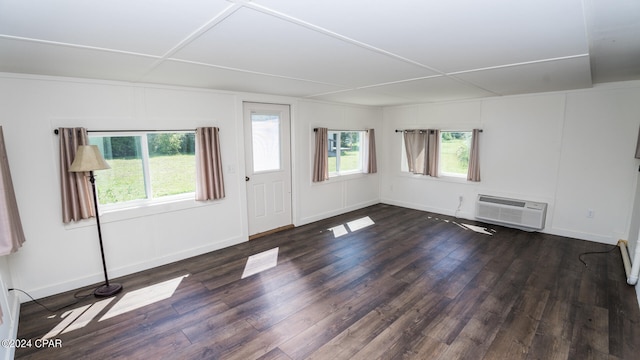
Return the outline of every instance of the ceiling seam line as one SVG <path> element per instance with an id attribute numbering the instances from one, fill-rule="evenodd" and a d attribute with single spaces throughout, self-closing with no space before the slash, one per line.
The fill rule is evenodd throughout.
<path id="1" fill-rule="evenodd" d="M 21 41 L 51 45 L 79 49 L 91 50 L 112 53 L 136 56 L 155 59 L 161 58 L 157 55 L 147 54 L 107 48 L 98 47 L 86 45 L 75 44 L 53 41 L 41 39 L 30 38 L 8 35 L 0 34 L 0 39 L 5 39 Z"/>
<path id="2" fill-rule="evenodd" d="M 305 21 L 282 13 L 258 4 L 248 2 L 244 0 L 240 0 L 235 3 L 240 3 L 246 7 L 280 19 L 336 39 L 385 56 L 417 66 L 436 73 L 438 75 L 443 76 L 459 83 L 462 83 L 468 86 L 474 87 L 492 94 L 501 96 L 502 95 L 493 91 L 450 75 L 445 72 L 421 63 L 404 57 L 399 55 L 337 33 L 332 31 Z"/>
<path id="3" fill-rule="evenodd" d="M 139 81 L 143 79 L 173 55 L 194 41 L 208 31 L 226 19 L 241 8 L 241 6 L 236 4 L 230 4 L 230 5 L 204 24 L 194 31 L 172 48 L 166 52 L 152 64 L 149 67 L 145 72 L 138 77 Z"/>
<path id="4" fill-rule="evenodd" d="M 279 12 L 261 5 L 242 1 L 243 6 L 268 15 L 273 16 L 293 24 L 298 25 L 338 40 L 346 42 L 364 49 L 414 65 L 434 72 L 440 75 L 446 76 L 445 72 L 421 63 L 366 43 L 359 41 L 305 21 Z"/>
<path id="5" fill-rule="evenodd" d="M 302 81 L 322 85 L 334 86 L 341 87 L 350 87 L 346 85 L 329 83 L 306 79 L 274 74 L 255 71 L 225 66 L 199 62 L 195 61 L 172 58 L 166 59 L 166 60 L 183 63 L 215 68 L 257 75 L 273 77 L 290 80 Z"/>
<path id="6" fill-rule="evenodd" d="M 544 59 L 523 62 L 492 66 L 488 67 L 466 70 L 457 71 L 445 73 L 447 75 L 453 76 L 461 74 L 476 72 L 513 67 L 533 64 L 537 64 L 556 61 L 574 59 L 581 58 L 590 56 L 587 54 L 578 54 L 576 55 L 571 55 L 560 57 Z"/>
<path id="7" fill-rule="evenodd" d="M 487 71 L 487 70 L 508 68 L 511 67 L 515 67 L 532 64 L 536 64 L 548 62 L 578 58 L 589 56 L 588 54 L 580 54 L 576 55 L 572 55 L 561 57 L 537 60 L 527 62 L 515 63 L 483 68 L 460 71 L 447 73 L 446 76 L 455 81 L 481 89 L 497 96 L 504 96 L 505 94 L 490 90 L 482 86 L 478 85 L 471 81 L 462 79 L 456 76 L 457 75 L 475 72 Z"/>

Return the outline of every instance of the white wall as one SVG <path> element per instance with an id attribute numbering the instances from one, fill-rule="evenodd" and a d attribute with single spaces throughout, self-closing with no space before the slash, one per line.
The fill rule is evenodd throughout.
<path id="1" fill-rule="evenodd" d="M 38 298 L 103 281 L 102 270 L 95 223 L 87 220 L 64 226 L 61 220 L 58 169 L 58 138 L 52 131 L 59 126 L 82 126 L 91 130 L 126 129 L 193 129 L 198 126 L 219 126 L 221 133 L 221 147 L 225 177 L 226 198 L 219 201 L 200 203 L 189 201 L 101 215 L 101 221 L 109 276 L 113 278 L 247 241 L 246 192 L 243 142 L 242 101 L 258 101 L 290 104 L 292 108 L 294 187 L 294 224 L 298 225 L 379 201 L 377 175 L 357 176 L 348 180 L 332 181 L 326 186 L 311 186 L 310 144 L 313 134 L 312 127 L 337 125 L 362 128 L 377 126 L 381 123 L 381 110 L 371 108 L 328 104 L 266 95 L 222 92 L 210 90 L 65 78 L 0 74 L 0 123 L 3 127 L 19 207 L 27 241 L 18 252 L 4 258 L 12 286 L 25 290 Z M 341 193 L 330 196 L 336 201 L 326 202 L 326 187 L 340 187 Z M 317 114 L 326 114 L 339 117 L 322 117 Z"/>
<path id="2" fill-rule="evenodd" d="M 640 82 L 629 82 L 597 87 L 589 90 L 516 96 L 467 101 L 385 108 L 383 118 L 383 139 L 387 150 L 384 161 L 388 170 L 381 180 L 381 197 L 383 202 L 453 215 L 458 207 L 458 194 L 465 198 L 458 216 L 473 219 L 475 197 L 480 193 L 545 202 L 549 204 L 545 232 L 571 237 L 614 244 L 621 238 L 628 238 L 639 161 L 633 158 L 640 120 Z M 401 136 L 395 129 L 416 128 L 439 128 L 445 130 L 468 130 L 475 127 L 484 129 L 481 138 L 481 183 L 472 183 L 464 181 L 411 175 L 400 172 Z M 595 213 L 591 219 L 586 216 L 589 208 Z"/>
<path id="3" fill-rule="evenodd" d="M 95 223 L 87 220 L 65 226 L 61 220 L 57 151 L 58 138 L 52 131 L 59 126 L 83 126 L 89 129 L 192 129 L 198 126 L 218 126 L 225 135 L 221 139 L 224 166 L 237 166 L 241 161 L 234 150 L 239 147 L 236 134 L 242 131 L 242 126 L 236 122 L 235 95 L 208 91 L 138 86 L 123 83 L 80 81 L 82 80 L 8 76 L 0 79 L 0 113 L 6 136 L 16 194 L 27 241 L 19 251 L 9 257 L 15 287 L 26 290 L 37 298 L 103 280 Z M 192 201 L 162 206 L 146 212 L 129 211 L 126 216 L 103 215 L 102 222 L 106 258 L 111 278 L 245 241 L 246 229 L 242 226 L 243 208 L 240 200 L 241 183 L 237 173 L 225 176 L 226 199 L 202 204 Z"/>
<path id="4" fill-rule="evenodd" d="M 381 130 L 381 109 L 377 108 L 349 106 L 306 101 L 301 100 L 298 105 L 298 117 L 300 121 L 295 125 L 296 155 L 300 160 L 296 169 L 297 189 L 298 225 L 304 224 L 378 203 L 379 199 L 379 174 L 360 174 L 347 176 L 333 177 L 327 181 L 319 183 L 312 183 L 314 143 L 314 128 L 321 127 L 337 130 L 353 130 L 376 129 L 378 138 Z M 381 155 L 384 151 L 379 148 L 376 154 Z"/>
<path id="5" fill-rule="evenodd" d="M 61 222 L 57 157 L 58 145 L 53 129 L 60 126 L 84 126 L 90 129 L 178 129 L 209 125 L 220 127 L 227 196 L 224 200 L 203 204 L 188 202 L 117 214 L 104 214 L 103 229 L 110 275 L 116 277 L 245 241 L 247 237 L 242 115 L 242 100 L 284 103 L 292 105 L 294 224 L 301 225 L 382 201 L 388 203 L 453 215 L 458 205 L 458 195 L 465 196 L 459 216 L 473 219 L 475 195 L 485 193 L 549 202 L 550 207 L 545 232 L 614 244 L 619 238 L 637 239 L 637 234 L 629 234 L 640 161 L 633 158 L 640 119 L 640 82 L 613 84 L 589 90 L 517 96 L 468 101 L 380 108 L 351 106 L 255 94 L 238 94 L 196 89 L 74 79 L 0 74 L 0 123 L 3 127 L 18 203 L 27 241 L 18 253 L 1 258 L 0 273 L 4 286 L 25 289 L 37 298 L 103 281 L 95 227 L 89 220 L 65 227 Z M 395 129 L 432 127 L 447 130 L 485 129 L 481 139 L 482 182 L 474 183 L 408 175 L 400 172 L 401 140 Z M 338 178 L 319 184 L 311 183 L 314 127 L 340 129 L 376 128 L 379 173 Z M 0 297 L 3 305 L 15 308 L 13 297 Z M 586 218 L 587 208 L 596 212 L 594 218 Z"/>

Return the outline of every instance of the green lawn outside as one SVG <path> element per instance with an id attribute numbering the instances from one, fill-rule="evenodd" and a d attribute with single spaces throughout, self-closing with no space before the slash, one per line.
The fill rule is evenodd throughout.
<path id="1" fill-rule="evenodd" d="M 462 148 L 467 152 L 466 160 L 468 157 L 468 152 L 469 150 L 465 143 L 465 140 L 456 139 L 442 140 L 440 149 L 441 163 L 441 172 L 461 174 L 466 175 L 468 168 L 468 161 L 460 161 L 458 157 L 458 150 Z"/>
<path id="2" fill-rule="evenodd" d="M 115 159 L 107 161 L 112 169 L 95 172 L 99 203 L 108 204 L 141 199 L 145 199 L 144 178 L 141 159 Z M 195 155 L 176 155 L 172 156 L 159 156 L 150 158 L 150 169 L 153 193 L 153 198 L 195 191 Z"/>
<path id="3" fill-rule="evenodd" d="M 358 155 L 358 151 L 343 151 L 340 156 L 341 168 L 342 171 L 347 171 L 359 168 L 360 166 L 360 160 Z M 329 172 L 331 173 L 336 172 L 336 157 L 329 156 L 328 160 Z"/>
<path id="4" fill-rule="evenodd" d="M 107 161 L 113 169 L 95 172 L 99 200 L 100 204 L 109 204 L 146 198 L 144 187 L 144 177 L 142 167 L 142 161 L 138 159 L 115 159 Z M 191 192 L 195 192 L 195 155 L 175 155 L 173 156 L 159 156 L 150 158 L 151 174 L 153 193 L 153 198 Z M 452 139 L 441 143 L 442 172 L 450 173 L 467 174 L 468 162 L 461 162 L 458 158 L 457 152 L 460 147 L 464 147 L 465 140 Z M 359 168 L 359 160 L 358 151 L 343 151 L 341 155 L 341 167 L 343 171 Z M 336 157 L 329 157 L 329 172 L 336 172 Z"/>

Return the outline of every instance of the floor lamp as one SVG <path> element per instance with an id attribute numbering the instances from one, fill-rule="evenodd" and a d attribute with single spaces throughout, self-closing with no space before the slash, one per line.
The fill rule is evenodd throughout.
<path id="1" fill-rule="evenodd" d="M 110 166 L 105 161 L 96 145 L 80 145 L 77 149 L 75 158 L 69 169 L 70 172 L 89 172 L 89 180 L 92 186 L 93 198 L 94 203 L 97 228 L 105 280 L 105 284 L 99 287 L 94 291 L 94 295 L 98 297 L 106 297 L 114 295 L 118 293 L 122 290 L 122 285 L 109 282 L 103 246 L 98 208 L 97 196 L 95 182 L 94 170 L 99 170 L 110 169 Z"/>

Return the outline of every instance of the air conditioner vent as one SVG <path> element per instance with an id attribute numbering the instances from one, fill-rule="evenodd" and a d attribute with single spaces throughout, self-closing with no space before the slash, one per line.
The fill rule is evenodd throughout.
<path id="1" fill-rule="evenodd" d="M 479 201 L 490 203 L 494 203 L 504 205 L 519 207 L 525 207 L 526 202 L 517 200 L 501 198 L 492 197 L 488 196 L 482 196 L 481 194 Z"/>
<path id="2" fill-rule="evenodd" d="M 517 228 L 530 231 L 543 229 L 545 224 L 547 204 L 543 203 L 514 199 L 504 198 L 486 195 L 478 195 L 476 206 L 476 218 L 488 222 Z"/>

